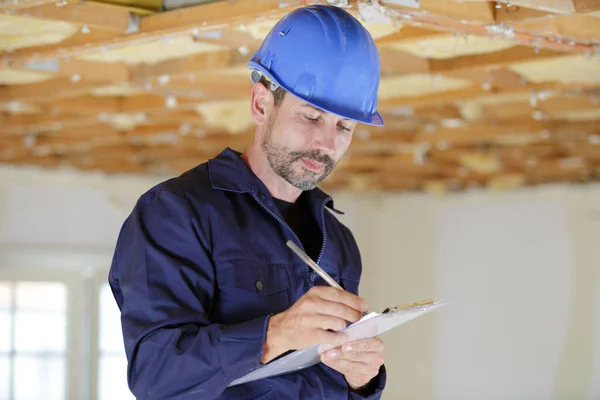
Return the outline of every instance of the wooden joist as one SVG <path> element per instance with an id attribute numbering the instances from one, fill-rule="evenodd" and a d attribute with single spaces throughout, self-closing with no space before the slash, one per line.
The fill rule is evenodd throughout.
<path id="1" fill-rule="evenodd" d="M 380 18 L 390 23 L 370 21 L 363 8 L 370 5 L 353 1 L 348 11 L 361 18 L 374 37 L 382 60 L 379 109 L 385 121 L 384 128 L 359 124 L 348 152 L 323 187 L 362 190 L 426 190 L 437 193 L 479 186 L 494 189 L 549 182 L 600 180 L 600 65 L 596 61 L 600 48 L 600 19 L 596 2 L 569 0 L 552 9 L 545 0 L 483 1 L 422 0 L 413 8 L 402 2 L 381 0 Z M 2 53 L 0 65 L 0 162 L 36 165 L 47 168 L 66 166 L 109 173 L 180 173 L 215 155 L 226 146 L 242 150 L 253 138 L 253 125 L 248 113 L 248 97 L 252 86 L 246 64 L 273 23 L 286 13 L 308 2 L 218 1 L 166 12 L 153 12 L 91 2 L 20 0 L 19 4 L 5 2 L 3 10 L 19 17 L 33 18 L 40 24 L 63 20 L 69 28 L 61 41 L 46 39 Z"/>

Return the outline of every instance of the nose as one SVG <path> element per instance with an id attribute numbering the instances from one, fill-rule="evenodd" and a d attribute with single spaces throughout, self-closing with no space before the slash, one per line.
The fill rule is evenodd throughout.
<path id="1" fill-rule="evenodd" d="M 328 124 L 321 127 L 318 131 L 315 138 L 314 144 L 314 148 L 320 150 L 324 153 L 330 156 L 334 154 L 336 141 L 337 127 L 334 125 Z"/>

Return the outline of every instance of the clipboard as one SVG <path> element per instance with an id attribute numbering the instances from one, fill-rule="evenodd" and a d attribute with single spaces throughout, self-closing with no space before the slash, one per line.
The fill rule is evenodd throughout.
<path id="1" fill-rule="evenodd" d="M 435 302 L 427 300 L 384 309 L 383 313 L 372 312 L 364 316 L 358 321 L 350 325 L 341 331 L 348 333 L 349 341 L 369 338 L 377 336 L 425 314 L 434 311 L 448 303 L 442 302 Z M 331 345 L 316 345 L 305 349 L 295 351 L 271 362 L 230 383 L 228 387 L 266 378 L 294 372 L 320 363 L 321 353 L 335 347 Z"/>

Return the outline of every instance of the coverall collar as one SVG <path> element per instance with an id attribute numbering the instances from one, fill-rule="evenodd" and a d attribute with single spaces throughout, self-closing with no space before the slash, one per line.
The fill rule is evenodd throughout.
<path id="1" fill-rule="evenodd" d="M 240 193 L 249 193 L 256 194 L 260 192 L 264 192 L 269 193 L 263 182 L 254 174 L 241 157 L 241 153 L 228 147 L 214 158 L 208 161 L 208 170 L 212 186 L 214 189 Z M 334 203 L 332 197 L 320 189 L 316 188 L 307 193 L 313 201 L 323 202 L 323 204 L 340 215 L 345 213 L 334 208 Z"/>

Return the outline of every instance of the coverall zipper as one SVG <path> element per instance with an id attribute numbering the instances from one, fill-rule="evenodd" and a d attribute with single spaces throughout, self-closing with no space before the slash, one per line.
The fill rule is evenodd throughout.
<path id="1" fill-rule="evenodd" d="M 286 227 L 296 240 L 297 243 L 305 253 L 305 250 L 303 245 L 300 240 L 296 234 L 286 222 L 279 217 L 266 206 L 263 204 L 259 198 L 257 198 L 256 194 L 253 194 L 253 197 L 261 207 L 277 220 L 281 224 Z M 321 227 L 323 235 L 321 250 L 317 260 L 316 261 L 317 265 L 321 261 L 322 255 L 323 255 L 326 243 L 326 237 L 324 215 L 324 210 L 322 207 L 321 211 L 322 221 Z M 313 286 L 316 273 L 311 268 L 307 266 L 307 284 L 305 288 L 307 290 Z"/>
<path id="2" fill-rule="evenodd" d="M 262 208 L 264 209 L 280 223 L 288 229 L 296 240 L 301 249 L 305 252 L 305 250 L 300 240 L 296 234 L 286 222 L 280 218 L 259 200 L 254 193 L 253 197 Z M 321 227 L 323 235 L 323 239 L 320 253 L 316 261 L 317 265 L 320 261 L 324 252 L 326 241 L 326 237 L 324 213 L 324 207 L 321 207 L 321 216 L 322 222 Z M 310 375 L 315 379 L 319 388 L 321 400 L 326 400 L 323 385 L 318 375 L 311 370 L 309 370 Z M 307 266 L 307 289 L 313 286 L 316 273 L 311 268 Z"/>

